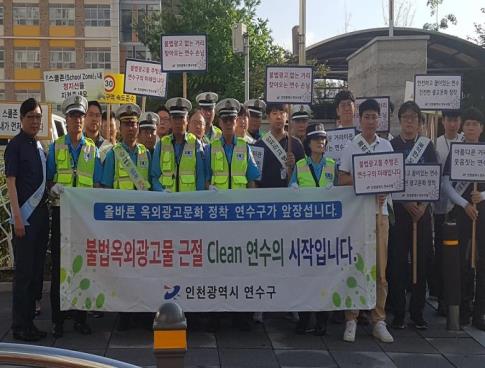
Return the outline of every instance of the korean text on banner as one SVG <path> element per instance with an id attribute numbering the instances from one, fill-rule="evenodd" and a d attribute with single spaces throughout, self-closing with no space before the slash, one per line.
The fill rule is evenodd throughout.
<path id="1" fill-rule="evenodd" d="M 415 75 L 414 86 L 414 99 L 418 106 L 423 110 L 457 110 L 461 108 L 462 84 L 462 76 L 458 75 Z"/>
<path id="2" fill-rule="evenodd" d="M 380 133 L 390 132 L 390 98 L 387 96 L 381 96 L 379 97 L 360 97 L 356 98 L 355 102 L 354 123 L 355 128 L 356 127 L 357 131 L 361 131 L 360 126 L 359 106 L 363 102 L 368 99 L 372 99 L 376 100 L 379 104 L 380 108 L 380 115 L 379 113 L 377 132 Z"/>
<path id="3" fill-rule="evenodd" d="M 453 142 L 450 149 L 451 157 L 451 170 L 450 177 L 452 181 L 485 182 L 485 143 L 477 143 L 477 144 Z"/>
<path id="4" fill-rule="evenodd" d="M 375 209 L 374 198 L 356 197 L 350 187 L 336 187 L 331 189 L 307 188 L 296 191 L 287 188 L 234 191 L 175 193 L 162 196 L 155 192 L 106 190 L 66 188 L 61 198 L 61 231 L 64 240 L 61 248 L 61 309 L 70 309 L 118 311 L 155 311 L 162 301 L 176 300 L 185 311 L 291 311 L 369 309 L 375 305 L 376 252 L 375 239 L 375 216 L 360 216 Z"/>
<path id="5" fill-rule="evenodd" d="M 97 100 L 103 96 L 104 86 L 104 69 L 83 69 L 81 70 L 45 71 L 44 74 L 44 81 L 45 97 L 47 102 L 52 103 L 60 104 L 68 97 L 72 95 L 80 95 L 89 100 Z"/>
<path id="6" fill-rule="evenodd" d="M 161 35 L 161 51 L 160 49 L 162 72 L 178 72 L 201 71 L 207 71 L 207 35 L 203 34 L 197 34 L 195 35 Z"/>
<path id="7" fill-rule="evenodd" d="M 115 104 L 119 104 L 136 103 L 136 96 L 134 95 L 124 93 L 124 74 L 105 73 L 104 83 L 104 87 L 105 93 L 103 98 L 99 99 L 99 102 L 104 103 Z"/>
<path id="8" fill-rule="evenodd" d="M 160 64 L 161 63 L 128 59 L 126 61 L 124 87 L 124 92 L 136 95 L 149 96 L 164 98 L 166 98 L 167 74 L 162 72 Z"/>
<path id="9" fill-rule="evenodd" d="M 326 155 L 334 159 L 340 165 L 340 158 L 343 150 L 347 143 L 352 140 L 356 136 L 356 132 L 355 128 L 341 128 L 337 129 L 332 129 L 326 130 L 327 134 L 327 138 Z"/>
<path id="10" fill-rule="evenodd" d="M 404 158 L 403 153 L 376 153 L 372 154 L 361 154 L 353 155 L 353 183 L 356 195 L 365 194 L 391 193 L 398 192 L 403 192 L 405 189 L 405 181 Z"/>
<path id="11" fill-rule="evenodd" d="M 313 68 L 305 66 L 266 66 L 266 85 L 265 90 L 266 102 L 271 103 L 307 104 L 312 104 L 313 88 Z"/>
<path id="12" fill-rule="evenodd" d="M 405 192 L 393 193 L 392 196 L 392 200 L 403 201 L 435 202 L 440 200 L 441 170 L 441 165 L 437 164 L 405 164 Z"/>
<path id="13" fill-rule="evenodd" d="M 20 122 L 20 108 L 21 102 L 14 103 L 0 103 L 0 138 L 5 139 L 11 139 L 20 132 L 21 125 Z M 42 140 L 46 140 L 50 139 L 51 113 L 50 105 L 46 104 L 41 104 L 41 108 L 43 112 L 40 129 L 37 138 Z"/>

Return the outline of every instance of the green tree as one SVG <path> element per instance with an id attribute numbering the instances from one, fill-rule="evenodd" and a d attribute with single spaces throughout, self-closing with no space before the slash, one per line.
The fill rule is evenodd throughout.
<path id="1" fill-rule="evenodd" d="M 427 0 L 427 5 L 430 9 L 430 15 L 435 17 L 435 22 L 431 23 L 425 23 L 422 28 L 426 30 L 439 31 L 442 29 L 447 29 L 450 23 L 454 25 L 458 24 L 456 16 L 452 14 L 448 14 L 444 16 L 440 19 L 439 14 L 439 7 L 443 2 L 445 0 Z"/>
<path id="2" fill-rule="evenodd" d="M 283 48 L 275 44 L 271 36 L 267 21 L 256 17 L 256 9 L 261 0 L 183 0 L 176 14 L 171 11 L 166 11 L 162 14 L 153 14 L 144 20 L 146 31 L 141 41 L 149 47 L 154 59 L 159 59 L 160 45 L 160 34 L 170 34 L 179 33 L 183 34 L 200 33 L 207 33 L 208 45 L 208 73 L 188 73 L 188 98 L 194 100 L 195 95 L 204 91 L 216 91 L 221 97 L 235 97 L 241 102 L 244 98 L 244 56 L 232 53 L 232 26 L 240 21 L 246 24 L 249 37 L 250 49 L 250 98 L 261 97 L 264 93 L 265 66 L 269 64 L 284 64 L 287 60 L 287 54 Z M 178 96 L 182 95 L 181 75 L 171 73 L 169 77 L 168 96 Z"/>
<path id="3" fill-rule="evenodd" d="M 470 37 L 469 39 L 474 42 L 483 47 L 485 47 L 485 21 L 482 23 L 475 22 L 474 25 L 476 36 L 477 37 Z M 484 16 L 485 14 L 485 8 L 481 8 L 481 12 Z"/>

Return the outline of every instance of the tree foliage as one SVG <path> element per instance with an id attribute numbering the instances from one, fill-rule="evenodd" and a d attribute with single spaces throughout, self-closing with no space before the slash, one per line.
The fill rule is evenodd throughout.
<path id="1" fill-rule="evenodd" d="M 440 20 L 439 13 L 439 7 L 443 2 L 445 0 L 427 0 L 427 5 L 430 9 L 430 15 L 435 17 L 435 22 L 431 23 L 425 23 L 422 28 L 426 30 L 439 31 L 442 29 L 447 29 L 450 24 L 457 25 L 457 19 L 455 15 L 450 13 L 451 14 L 444 15 Z"/>
<path id="2" fill-rule="evenodd" d="M 271 36 L 267 21 L 256 17 L 256 9 L 261 0 L 184 0 L 176 13 L 164 10 L 163 14 L 156 13 L 145 19 L 145 33 L 142 42 L 149 47 L 154 60 L 160 58 L 160 34 L 188 34 L 203 33 L 207 34 L 208 44 L 208 73 L 188 73 L 188 97 L 193 100 L 198 93 L 205 91 L 213 91 L 219 94 L 220 98 L 227 97 L 237 98 L 241 102 L 244 98 L 244 56 L 232 53 L 232 25 L 241 22 L 246 24 L 249 37 L 250 53 L 250 98 L 260 97 L 264 94 L 265 66 L 269 64 L 282 64 L 287 62 L 287 54 L 283 48 L 275 44 Z M 170 74 L 169 79 L 168 92 L 169 96 L 182 96 L 182 75 Z"/>
<path id="3" fill-rule="evenodd" d="M 474 42 L 483 47 L 485 47 L 485 20 L 483 23 L 475 22 L 474 25 L 476 36 L 477 37 L 470 37 L 469 39 Z M 481 12 L 484 16 L 485 14 L 485 8 L 481 8 Z"/>

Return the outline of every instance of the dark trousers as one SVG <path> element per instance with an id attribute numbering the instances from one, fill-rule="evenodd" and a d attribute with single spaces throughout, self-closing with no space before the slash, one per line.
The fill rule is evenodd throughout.
<path id="1" fill-rule="evenodd" d="M 320 328 L 325 328 L 327 324 L 327 323 L 330 313 L 326 311 L 322 311 L 318 312 L 315 312 L 316 322 L 316 326 Z M 300 312 L 298 313 L 299 317 L 299 325 L 303 327 L 303 328 L 307 328 L 308 327 L 311 315 L 312 312 Z"/>
<path id="2" fill-rule="evenodd" d="M 52 214 L 51 237 L 50 245 L 51 249 L 52 264 L 51 287 L 50 294 L 52 314 L 52 322 L 58 324 L 62 324 L 64 320 L 65 314 L 64 312 L 60 311 L 60 207 L 52 207 Z M 74 311 L 73 317 L 76 322 L 84 323 L 87 317 L 87 313 L 83 311 Z"/>
<path id="3" fill-rule="evenodd" d="M 444 299 L 443 298 L 442 255 L 443 239 L 443 225 L 446 219 L 446 214 L 434 214 L 434 256 L 431 265 L 432 268 L 430 274 L 431 274 L 430 281 L 431 281 L 430 290 L 432 290 L 434 295 L 440 300 Z"/>
<path id="4" fill-rule="evenodd" d="M 391 270 L 390 272 L 389 289 L 392 290 L 391 297 L 391 302 L 395 317 L 404 317 L 405 313 L 406 299 L 406 291 L 409 287 L 412 293 L 410 307 L 411 318 L 422 316 L 425 303 L 426 291 L 426 263 L 432 248 L 432 239 L 431 216 L 429 205 L 417 225 L 417 283 L 412 285 L 412 269 L 409 261 L 412 257 L 413 224 L 411 216 L 399 202 L 394 205 L 396 221 L 393 227 L 393 241 L 389 243 L 389 263 Z"/>
<path id="5" fill-rule="evenodd" d="M 31 328 L 34 317 L 35 301 L 38 291 L 42 286 L 44 265 L 49 233 L 49 218 L 47 205 L 43 204 L 36 208 L 28 220 L 30 225 L 25 226 L 25 236 L 22 238 L 13 237 L 12 243 L 13 243 L 15 268 L 14 275 L 13 288 L 12 329 L 17 330 Z"/>
<path id="6" fill-rule="evenodd" d="M 472 222 L 465 212 L 463 208 L 455 205 L 456 220 L 458 228 L 459 238 L 461 282 L 461 301 L 460 312 L 465 315 L 471 314 L 471 304 L 475 298 L 475 303 L 474 312 L 477 314 L 485 314 L 485 202 L 482 202 L 476 206 L 479 211 L 479 215 L 476 226 L 476 244 L 477 248 L 476 269 L 476 280 L 475 277 L 475 271 L 471 267 L 470 259 L 471 255 L 471 244 Z"/>

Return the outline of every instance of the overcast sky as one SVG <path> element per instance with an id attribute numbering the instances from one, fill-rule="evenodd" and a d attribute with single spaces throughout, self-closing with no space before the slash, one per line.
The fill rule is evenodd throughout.
<path id="1" fill-rule="evenodd" d="M 387 16 L 387 8 L 388 0 L 306 0 L 307 12 L 307 39 L 306 46 L 343 33 L 365 29 L 385 26 L 385 14 Z M 258 17 L 269 20 L 269 26 L 272 31 L 272 35 L 277 44 L 291 50 L 291 28 L 299 23 L 299 0 L 263 0 L 257 11 Z M 449 27 L 445 32 L 465 39 L 469 36 L 474 36 L 473 22 L 485 22 L 485 16 L 480 12 L 480 8 L 485 6 L 485 0 L 445 0 L 439 10 L 439 16 L 452 13 L 457 17 L 458 25 Z M 400 4 L 404 3 L 403 9 L 410 9 L 407 17 L 401 17 L 401 22 L 406 22 L 409 27 L 421 28 L 425 22 L 432 22 L 436 20 L 430 16 L 430 10 L 426 6 L 426 0 L 395 0 L 395 12 L 397 16 Z"/>

